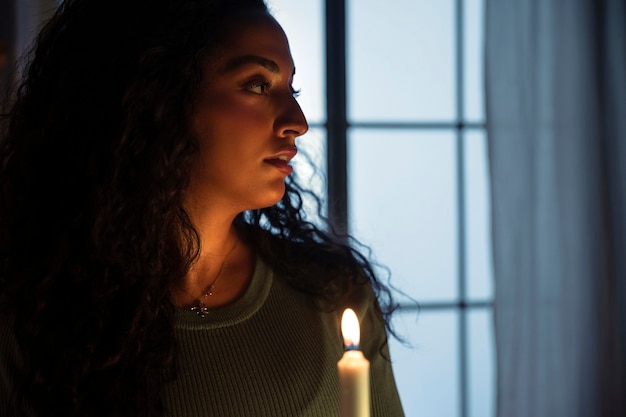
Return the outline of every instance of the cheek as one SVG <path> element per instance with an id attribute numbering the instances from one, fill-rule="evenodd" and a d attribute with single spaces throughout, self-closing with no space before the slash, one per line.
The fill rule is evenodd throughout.
<path id="1" fill-rule="evenodd" d="M 262 133 L 264 129 L 271 125 L 270 108 L 262 103 L 255 97 L 238 96 L 234 98 L 228 95 L 215 95 L 211 101 L 197 108 L 196 113 L 196 122 L 197 132 L 235 135 L 236 132 L 253 132 Z"/>
<path id="2" fill-rule="evenodd" d="M 261 124 L 250 118 L 236 117 L 231 114 L 222 118 L 215 118 L 211 122 L 202 124 L 198 133 L 198 139 L 200 158 L 213 164 L 218 164 L 223 161 L 238 161 L 242 170 L 247 166 L 246 161 L 255 160 L 266 151 L 262 147 L 268 143 L 262 139 L 268 136 L 263 132 Z"/>
<path id="3" fill-rule="evenodd" d="M 257 105 L 253 106 L 227 99 L 215 100 L 214 104 L 208 104 L 197 108 L 192 122 L 192 126 L 199 145 L 201 159 L 210 160 L 214 163 L 218 160 L 235 158 L 242 160 L 255 159 L 259 157 L 259 153 L 268 151 L 260 148 L 267 145 L 267 140 L 272 134 L 272 125 L 271 120 L 268 116 L 268 110 Z"/>

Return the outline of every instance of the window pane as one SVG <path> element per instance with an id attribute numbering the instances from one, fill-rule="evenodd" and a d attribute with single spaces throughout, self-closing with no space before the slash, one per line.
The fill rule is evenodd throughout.
<path id="1" fill-rule="evenodd" d="M 23 0 L 19 1 L 13 1 L 15 14 L 14 27 L 15 45 L 12 45 L 16 54 L 13 58 L 17 57 L 19 59 L 28 49 L 40 30 L 48 19 L 52 17 L 57 6 L 56 2 L 53 0 L 26 1 Z M 14 75 L 19 76 L 19 74 Z"/>
<path id="2" fill-rule="evenodd" d="M 453 417 L 458 416 L 459 403 L 458 364 L 458 312 L 422 312 L 418 315 L 414 312 L 398 313 L 394 323 L 399 331 L 409 339 L 411 346 L 407 347 L 394 339 L 390 339 L 391 356 L 396 382 L 406 416 L 438 416 Z"/>
<path id="3" fill-rule="evenodd" d="M 465 119 L 474 122 L 484 122 L 484 100 L 483 77 L 483 41 L 484 31 L 483 6 L 484 8 L 483 0 L 465 0 L 464 17 L 465 32 L 464 36 L 465 58 L 464 80 L 465 92 Z"/>
<path id="4" fill-rule="evenodd" d="M 294 79 L 294 87 L 301 90 L 301 94 L 298 100 L 301 106 L 310 123 L 322 123 L 326 120 L 324 107 L 325 100 L 323 96 L 325 90 L 324 83 L 325 54 L 323 49 L 324 41 L 323 0 L 268 0 L 268 4 L 273 14 L 285 31 L 288 37 L 292 54 L 297 70 Z"/>
<path id="5" fill-rule="evenodd" d="M 486 144 L 486 136 L 483 130 L 475 131 L 466 131 L 464 136 L 465 144 L 465 165 L 466 211 L 465 215 L 466 227 L 467 277 L 467 292 L 470 299 L 491 299 L 493 290 L 492 247 L 491 242 L 489 190 L 488 159 Z"/>
<path id="6" fill-rule="evenodd" d="M 314 192 L 321 200 L 323 210 L 321 214 L 326 215 L 326 168 L 326 130 L 321 128 L 311 128 L 307 133 L 296 140 L 298 152 L 292 163 L 294 170 L 293 174 L 300 185 L 306 189 Z M 318 211 L 318 205 L 311 196 L 305 196 L 305 209 L 311 220 L 315 221 L 319 220 Z"/>
<path id="7" fill-rule="evenodd" d="M 457 294 L 456 276 L 457 272 L 457 209 L 455 167 L 455 145 L 453 132 L 441 131 L 353 129 L 349 131 L 348 140 L 349 165 L 348 172 L 350 231 L 360 240 L 373 248 L 374 258 L 392 270 L 392 282 L 419 301 L 429 301 L 454 300 Z"/>
<path id="8" fill-rule="evenodd" d="M 495 408 L 495 368 L 494 351 L 493 316 L 491 309 L 474 311 L 469 313 L 469 352 L 470 356 L 469 361 L 469 399 L 470 417 L 489 417 L 494 416 Z"/>
<path id="9" fill-rule="evenodd" d="M 347 24 L 348 108 L 350 121 L 376 120 L 383 121 L 394 121 L 453 120 L 455 112 L 455 101 L 454 9 L 452 0 L 347 0 Z"/>

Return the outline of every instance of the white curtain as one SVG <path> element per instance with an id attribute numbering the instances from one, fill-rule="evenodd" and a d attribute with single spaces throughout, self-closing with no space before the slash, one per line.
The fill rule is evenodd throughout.
<path id="1" fill-rule="evenodd" d="M 497 363 L 497 411 L 499 417 L 622 417 L 626 415 L 626 36 L 626 0 L 486 0 L 486 76 L 487 125 L 491 170 L 495 281 L 495 320 Z"/>

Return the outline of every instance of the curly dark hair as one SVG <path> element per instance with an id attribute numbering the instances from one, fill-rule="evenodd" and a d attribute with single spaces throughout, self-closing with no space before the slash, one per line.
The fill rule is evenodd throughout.
<path id="1" fill-rule="evenodd" d="M 16 409 L 34 407 L 35 415 L 94 416 L 159 416 L 164 412 L 158 395 L 163 384 L 175 376 L 176 343 L 173 335 L 171 289 L 182 280 L 199 252 L 199 236 L 183 207 L 183 193 L 188 184 L 190 165 L 198 150 L 188 124 L 206 59 L 218 44 L 221 27 L 243 7 L 268 12 L 262 0 L 65 0 L 39 35 L 27 57 L 29 65 L 8 112 L 2 116 L 2 139 L 0 146 L 0 306 L 15 319 L 14 329 L 30 376 L 16 398 Z M 376 277 L 372 266 L 347 236 L 336 236 L 304 218 L 303 210 L 304 189 L 289 178 L 283 199 L 275 206 L 239 214 L 235 222 L 247 231 L 258 253 L 275 269 L 290 278 L 291 285 L 315 296 L 326 309 L 337 306 L 353 286 L 370 281 L 379 296 L 379 306 L 387 323 L 394 306 L 389 290 Z"/>

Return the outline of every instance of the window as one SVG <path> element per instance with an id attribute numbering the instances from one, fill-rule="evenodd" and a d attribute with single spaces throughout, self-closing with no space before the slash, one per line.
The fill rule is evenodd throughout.
<path id="1" fill-rule="evenodd" d="M 298 143 L 307 150 L 328 178 L 327 200 L 341 204 L 329 208 L 330 215 L 374 251 L 374 258 L 392 271 L 392 282 L 419 302 L 419 311 L 409 302 L 404 303 L 395 323 L 398 330 L 410 340 L 411 348 L 391 341 L 394 370 L 407 416 L 479 417 L 494 415 L 495 365 L 492 320 L 492 280 L 489 211 L 489 183 L 482 87 L 483 0 L 327 0 L 329 10 L 323 0 L 270 0 L 270 6 L 289 36 L 297 69 L 297 84 L 302 85 L 301 103 L 313 129 Z M 327 192 L 323 182 L 315 181 L 318 192 Z"/>

